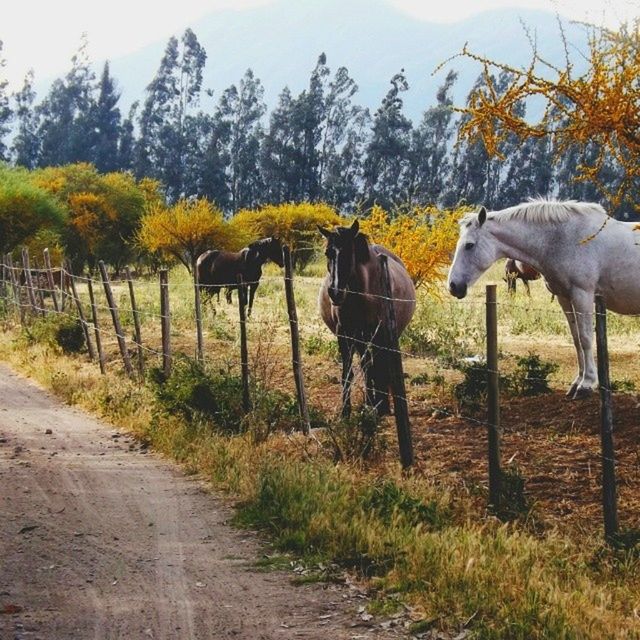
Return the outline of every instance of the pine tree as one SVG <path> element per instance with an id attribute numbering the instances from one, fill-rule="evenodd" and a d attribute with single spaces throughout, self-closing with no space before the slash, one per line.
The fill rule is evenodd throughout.
<path id="1" fill-rule="evenodd" d="M 370 123 L 369 112 L 358 105 L 353 104 L 352 99 L 358 90 L 358 86 L 350 76 L 346 67 L 340 67 L 329 84 L 325 98 L 320 137 L 318 176 L 322 199 L 330 202 L 340 208 L 353 204 L 361 180 L 364 145 L 366 138 L 366 128 Z"/>
<path id="2" fill-rule="evenodd" d="M 127 117 L 122 122 L 118 136 L 118 167 L 124 171 L 130 171 L 134 169 L 135 138 L 134 133 L 134 124 L 139 104 L 136 100 L 131 106 Z"/>
<path id="3" fill-rule="evenodd" d="M 119 142 L 121 114 L 117 105 L 120 95 L 116 90 L 114 81 L 110 74 L 109 63 L 106 61 L 97 89 L 98 96 L 96 101 L 92 106 L 89 118 L 90 152 L 90 159 L 99 171 L 104 172 L 117 171 L 120 167 L 120 160 L 118 150 Z"/>
<path id="4" fill-rule="evenodd" d="M 491 159 L 482 141 L 476 140 L 471 142 L 467 141 L 456 144 L 453 155 L 451 178 L 444 197 L 444 206 L 453 206 L 462 201 L 473 204 L 484 204 L 491 207 L 489 200 L 491 177 Z M 467 104 L 475 92 L 486 90 L 486 79 L 482 73 L 476 80 L 467 100 Z M 457 126 L 464 126 L 467 117 L 463 116 Z"/>
<path id="5" fill-rule="evenodd" d="M 136 150 L 135 171 L 140 176 L 151 176 L 159 179 L 164 183 L 169 199 L 174 200 L 184 195 L 185 151 L 190 144 L 185 138 L 185 134 L 195 129 L 186 123 L 191 111 L 198 104 L 202 83 L 202 74 L 207 55 L 191 29 L 186 29 L 179 43 L 175 37 L 170 38 L 156 76 L 147 87 L 147 96 L 140 118 L 140 137 Z"/>
<path id="6" fill-rule="evenodd" d="M 377 201 L 386 208 L 391 208 L 405 202 L 407 196 L 404 182 L 410 144 L 412 124 L 402 112 L 403 102 L 400 94 L 409 88 L 403 69 L 401 72 L 394 75 L 390 81 L 392 86 L 374 115 L 371 138 L 366 151 L 367 155 L 364 165 L 365 195 L 367 205 Z"/>
<path id="7" fill-rule="evenodd" d="M 443 198 L 445 186 L 449 178 L 450 168 L 449 146 L 454 133 L 451 91 L 458 75 L 450 70 L 443 85 L 437 90 L 436 105 L 426 110 L 420 124 L 413 132 L 409 157 L 409 168 L 407 172 L 407 191 L 410 204 L 413 200 L 420 204 L 437 204 Z"/>
<path id="8" fill-rule="evenodd" d="M 4 141 L 5 136 L 9 133 L 10 129 L 8 124 L 13 114 L 10 105 L 8 89 L 8 81 L 1 75 L 3 70 L 6 65 L 6 60 L 2 57 L 3 43 L 0 39 L 0 160 L 8 160 L 8 149 Z"/>
<path id="9" fill-rule="evenodd" d="M 90 144 L 90 114 L 93 104 L 92 87 L 95 78 L 91 70 L 87 53 L 88 42 L 84 35 L 80 47 L 72 59 L 72 67 L 64 79 L 58 79 L 54 81 L 48 95 L 37 109 L 39 120 L 38 136 L 41 142 L 40 166 L 59 165 L 90 160 L 91 153 Z"/>
<path id="10" fill-rule="evenodd" d="M 286 86 L 279 96 L 277 107 L 270 113 L 269 125 L 261 144 L 260 159 L 261 172 L 264 185 L 264 192 L 263 197 L 265 201 L 275 203 L 290 201 L 302 200 L 303 196 L 300 187 L 300 169 L 301 129 L 298 116 L 299 112 L 298 103 Z"/>
<path id="11" fill-rule="evenodd" d="M 215 113 L 215 135 L 218 142 L 225 142 L 227 148 L 225 154 L 228 159 L 227 181 L 230 198 L 230 206 L 233 211 L 253 206 L 259 201 L 262 188 L 260 175 L 257 169 L 257 163 L 263 131 L 262 126 L 262 118 L 266 110 L 263 97 L 265 92 L 259 79 L 255 78 L 250 68 L 241 80 L 237 88 L 234 84 L 223 92 Z"/>
<path id="12" fill-rule="evenodd" d="M 40 150 L 40 144 L 38 136 L 38 120 L 34 105 L 36 94 L 33 87 L 34 79 L 34 73 L 31 69 L 25 77 L 22 88 L 14 95 L 16 119 L 18 123 L 16 135 L 13 142 L 12 151 L 15 164 L 30 169 L 37 167 Z"/>

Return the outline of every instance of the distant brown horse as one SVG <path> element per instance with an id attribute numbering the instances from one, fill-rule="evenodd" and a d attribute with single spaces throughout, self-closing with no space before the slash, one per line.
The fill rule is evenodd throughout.
<path id="1" fill-rule="evenodd" d="M 219 301 L 220 290 L 225 288 L 227 302 L 231 302 L 232 291 L 238 289 L 238 276 L 242 276 L 245 283 L 242 293 L 246 297 L 247 288 L 249 293 L 248 306 L 248 314 L 251 314 L 255 293 L 258 287 L 263 265 L 269 260 L 274 261 L 280 267 L 284 266 L 282 252 L 282 245 L 278 239 L 270 237 L 255 242 L 238 252 L 230 252 L 218 250 L 210 250 L 205 252 L 198 257 L 196 264 L 199 283 L 210 296 L 216 294 Z"/>
<path id="2" fill-rule="evenodd" d="M 383 254 L 389 256 L 388 267 L 399 335 L 409 323 L 415 310 L 415 287 L 401 259 L 383 246 L 369 243 L 366 236 L 359 232 L 359 224 L 357 220 L 349 227 L 339 227 L 332 231 L 318 226 L 327 243 L 326 252 L 328 273 L 320 289 L 319 300 L 320 313 L 325 323 L 337 337 L 342 361 L 342 415 L 349 415 L 351 408 L 351 387 L 353 375 L 352 364 L 354 353 L 358 353 L 366 381 L 366 399 L 381 415 L 390 413 L 388 392 L 389 388 L 389 369 L 387 345 L 384 340 L 386 320 L 382 292 L 379 256 Z"/>
<path id="3" fill-rule="evenodd" d="M 526 289 L 528 296 L 530 292 L 529 282 L 541 278 L 541 274 L 531 266 L 518 260 L 508 258 L 505 263 L 505 278 L 509 293 L 515 293 L 518 279 L 522 281 Z"/>

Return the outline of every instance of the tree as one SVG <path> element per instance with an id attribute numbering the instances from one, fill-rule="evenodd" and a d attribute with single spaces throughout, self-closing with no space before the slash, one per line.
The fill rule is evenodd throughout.
<path id="1" fill-rule="evenodd" d="M 420 125 L 413 131 L 409 156 L 407 184 L 409 204 L 414 200 L 421 204 L 437 204 L 441 199 L 450 172 L 449 145 L 454 132 L 452 124 L 453 114 L 451 91 L 458 75 L 451 70 L 447 75 L 444 83 L 438 90 L 436 97 L 436 105 L 425 111 Z"/>
<path id="2" fill-rule="evenodd" d="M 114 81 L 110 74 L 109 63 L 106 61 L 97 89 L 98 94 L 97 99 L 91 106 L 89 115 L 90 159 L 100 173 L 114 171 L 120 168 L 118 148 L 121 127 L 120 123 L 121 119 L 120 111 L 117 105 L 120 95 L 116 90 Z"/>
<path id="3" fill-rule="evenodd" d="M 79 48 L 72 58 L 72 67 L 64 79 L 58 79 L 54 81 L 48 95 L 37 110 L 39 118 L 38 138 L 41 142 L 41 152 L 38 166 L 54 166 L 88 160 L 90 156 L 90 114 L 93 103 L 92 91 L 95 78 L 91 70 L 87 51 L 88 43 L 84 35 Z"/>
<path id="4" fill-rule="evenodd" d="M 241 210 L 230 220 L 230 227 L 239 246 L 257 239 L 271 236 L 277 238 L 290 248 L 294 267 L 303 268 L 314 256 L 322 238 L 317 230 L 317 226 L 331 226 L 339 224 L 343 221 L 332 207 L 324 203 L 288 203 L 264 206 L 256 210 Z"/>
<path id="5" fill-rule="evenodd" d="M 32 169 L 37 166 L 40 150 L 40 142 L 38 136 L 38 120 L 34 105 L 36 94 L 33 88 L 34 73 L 31 69 L 25 77 L 22 89 L 14 95 L 16 107 L 15 112 L 17 120 L 17 130 L 12 147 L 12 152 L 16 166 L 17 165 Z"/>
<path id="6" fill-rule="evenodd" d="M 368 110 L 353 104 L 352 99 L 358 90 L 358 86 L 350 76 L 346 67 L 340 67 L 329 84 L 325 95 L 323 115 L 321 126 L 319 148 L 318 183 L 321 189 L 322 197 L 339 208 L 354 202 L 362 174 L 362 159 L 366 137 L 366 130 L 370 123 Z"/>
<path id="7" fill-rule="evenodd" d="M 62 229 L 65 219 L 65 213 L 64 209 L 54 196 L 31 182 L 30 175 L 25 169 L 14 169 L 0 166 L 0 253 L 10 252 L 26 243 L 40 231 L 46 229 L 58 232 Z"/>
<path id="8" fill-rule="evenodd" d="M 256 160 L 258 156 L 262 134 L 262 118 L 267 109 L 264 100 L 264 90 L 259 79 L 255 78 L 252 69 L 247 69 L 237 88 L 234 84 L 223 92 L 215 114 L 215 135 L 225 143 L 228 162 L 227 179 L 230 198 L 230 206 L 233 211 L 255 205 L 260 197 L 261 187 L 261 177 L 256 168 Z"/>
<path id="9" fill-rule="evenodd" d="M 63 240 L 67 254 L 72 260 L 75 267 L 81 269 L 86 262 L 92 269 L 99 258 L 118 268 L 131 258 L 132 243 L 142 215 L 146 207 L 159 202 L 158 184 L 148 180 L 136 181 L 131 174 L 119 172 L 100 174 L 91 164 L 80 163 L 59 167 L 50 167 L 33 172 L 31 180 L 34 184 L 55 196 L 68 213 L 63 235 Z"/>
<path id="10" fill-rule="evenodd" d="M 300 200 L 304 198 L 300 188 L 300 129 L 297 122 L 298 116 L 298 105 L 289 88 L 285 87 L 279 96 L 276 108 L 271 112 L 268 129 L 265 133 L 261 147 L 260 158 L 261 171 L 265 187 L 264 196 L 265 201 L 273 203 Z"/>
<path id="11" fill-rule="evenodd" d="M 185 165 L 185 152 L 189 145 L 185 137 L 187 132 L 195 130 L 187 124 L 191 109 L 198 104 L 202 82 L 202 73 L 207 55 L 191 29 L 186 29 L 179 43 L 175 37 L 170 38 L 156 76 L 147 87 L 147 96 L 140 117 L 140 136 L 136 151 L 135 171 L 138 176 L 152 176 L 162 181 L 165 186 L 170 200 L 175 200 L 184 195 Z"/>
<path id="12" fill-rule="evenodd" d="M 0 75 L 0 160 L 8 160 L 8 149 L 4 142 L 4 138 L 10 130 L 8 124 L 13 114 L 10 108 L 8 88 L 8 80 Z M 6 66 L 6 60 L 2 57 L 3 43 L 0 39 L 0 74 Z"/>
<path id="13" fill-rule="evenodd" d="M 403 70 L 394 75 L 390 82 L 392 86 L 373 117 L 372 134 L 366 152 L 367 156 L 364 165 L 365 196 L 368 203 L 378 202 L 387 208 L 406 201 L 406 191 L 404 182 L 412 125 L 402 112 L 403 102 L 400 94 L 408 90 L 409 86 Z"/>
<path id="14" fill-rule="evenodd" d="M 500 155 L 499 146 L 506 136 L 514 134 L 523 139 L 552 137 L 555 155 L 560 157 L 578 150 L 584 162 L 576 163 L 577 180 L 596 184 L 600 193 L 613 208 L 626 201 L 638 206 L 640 191 L 640 85 L 637 81 L 640 70 L 640 18 L 615 30 L 589 26 L 585 71 L 577 76 L 568 52 L 563 67 L 553 67 L 539 55 L 534 43 L 531 63 L 527 68 L 518 69 L 476 54 L 465 47 L 460 55 L 481 63 L 488 82 L 488 91 L 477 91 L 463 110 L 467 117 L 460 133 L 465 139 L 482 139 L 488 151 L 494 155 Z M 531 122 L 518 112 L 518 105 L 534 97 L 546 102 L 546 109 L 538 122 Z M 491 69 L 509 72 L 511 79 L 504 91 L 497 92 L 490 74 Z M 621 168 L 621 178 L 613 187 L 607 184 L 606 175 L 612 162 Z"/>
<path id="15" fill-rule="evenodd" d="M 185 200 L 181 199 L 172 206 L 166 207 L 159 203 L 151 206 L 142 218 L 136 241 L 146 251 L 159 254 L 166 259 L 176 260 L 183 264 L 190 273 L 194 273 L 197 257 L 210 247 L 225 248 L 231 240 L 228 228 L 223 218 L 222 212 L 206 199 Z"/>

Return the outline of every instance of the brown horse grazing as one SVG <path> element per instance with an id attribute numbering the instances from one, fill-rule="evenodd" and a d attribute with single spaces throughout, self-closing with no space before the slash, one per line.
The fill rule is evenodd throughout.
<path id="1" fill-rule="evenodd" d="M 389 371 L 388 354 L 384 328 L 386 324 L 384 302 L 381 283 L 380 254 L 389 256 L 388 267 L 399 335 L 409 323 L 415 310 L 415 287 L 401 259 L 383 246 L 369 243 L 367 237 L 359 232 L 359 224 L 357 220 L 350 227 L 338 227 L 333 231 L 320 227 L 319 231 L 327 240 L 326 252 L 328 273 L 320 289 L 319 302 L 321 317 L 332 332 L 337 336 L 342 362 L 342 415 L 349 415 L 351 408 L 352 361 L 354 353 L 358 352 L 366 383 L 366 401 L 382 415 L 389 413 Z"/>
<path id="2" fill-rule="evenodd" d="M 245 283 L 242 293 L 246 299 L 247 287 L 249 292 L 248 307 L 248 314 L 251 314 L 255 293 L 258 287 L 263 265 L 270 259 L 280 267 L 284 266 L 281 243 L 278 239 L 270 237 L 255 242 L 238 252 L 230 252 L 218 250 L 209 250 L 200 255 L 197 260 L 196 265 L 199 284 L 204 286 L 207 293 L 211 296 L 215 293 L 219 301 L 220 289 L 225 288 L 227 301 L 231 302 L 232 291 L 238 289 L 238 276 L 242 276 Z"/>
<path id="3" fill-rule="evenodd" d="M 506 280 L 509 293 L 515 293 L 518 279 L 522 280 L 528 295 L 530 295 L 530 291 L 529 282 L 540 278 L 541 274 L 531 266 L 521 261 L 510 258 L 508 258 L 505 263 L 505 280 Z"/>

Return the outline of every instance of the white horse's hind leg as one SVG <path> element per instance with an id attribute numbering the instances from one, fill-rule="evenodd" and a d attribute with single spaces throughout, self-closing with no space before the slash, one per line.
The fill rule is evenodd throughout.
<path id="1" fill-rule="evenodd" d="M 598 381 L 597 372 L 593 349 L 593 336 L 594 338 L 593 318 L 594 294 L 580 290 L 572 294 L 572 302 L 576 317 L 578 332 L 584 360 L 584 366 L 583 377 L 576 390 L 574 397 L 578 398 L 587 396 L 591 394 Z"/>
<path id="2" fill-rule="evenodd" d="M 569 309 L 565 309 L 566 299 L 561 303 L 569 321 L 570 327 L 572 326 L 572 319 L 575 326 L 572 330 L 579 363 L 579 374 L 572 386 L 574 400 L 591 394 L 597 382 L 597 372 L 593 350 L 593 308 L 594 294 L 581 290 L 573 290 L 572 294 Z M 578 335 L 574 335 L 574 330 Z"/>
<path id="3" fill-rule="evenodd" d="M 584 355 L 581 344 L 577 326 L 576 317 L 571 301 L 563 296 L 558 295 L 557 298 L 566 316 L 576 351 L 578 367 L 578 372 L 571 385 L 566 395 L 572 399 L 583 378 L 584 370 Z"/>

